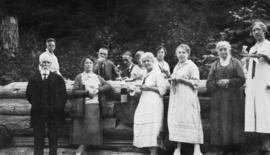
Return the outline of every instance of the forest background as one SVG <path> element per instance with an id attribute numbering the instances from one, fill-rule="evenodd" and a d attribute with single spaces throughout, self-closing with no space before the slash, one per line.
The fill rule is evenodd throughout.
<path id="1" fill-rule="evenodd" d="M 262 19 L 268 26 L 270 19 L 270 0 L 90 0 L 48 0 L 44 1 L 38 0 L 0 0 L 1 35 L 0 52 L 0 84 L 3 85 L 15 81 L 27 81 L 30 75 L 34 73 L 37 68 L 39 54 L 45 51 L 45 42 L 46 38 L 52 37 L 56 39 L 56 49 L 55 53 L 58 57 L 61 69 L 60 70 L 64 77 L 74 79 L 75 75 L 81 72 L 80 60 L 83 56 L 90 55 L 96 56 L 99 48 L 105 46 L 110 49 L 109 56 L 117 65 L 121 63 L 121 53 L 128 50 L 134 53 L 138 50 L 154 52 L 157 46 L 162 44 L 168 49 L 168 54 L 165 59 L 169 62 L 172 69 L 177 61 L 174 56 L 175 48 L 181 43 L 189 44 L 192 50 L 191 58 L 199 67 L 202 80 L 208 77 L 209 66 L 215 59 L 215 42 L 222 40 L 226 40 L 230 42 L 233 48 L 232 53 L 235 57 L 240 58 L 239 54 L 243 45 L 251 46 L 255 43 L 250 34 L 250 26 L 252 22 L 257 19 Z M 14 19 L 18 29 L 6 29 L 5 23 L 8 19 Z"/>

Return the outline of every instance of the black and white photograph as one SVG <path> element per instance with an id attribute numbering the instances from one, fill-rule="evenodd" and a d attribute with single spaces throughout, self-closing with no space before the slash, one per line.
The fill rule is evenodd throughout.
<path id="1" fill-rule="evenodd" d="M 42 0 L 0 0 L 0 155 L 270 155 L 270 9 L 270 0 Z"/>

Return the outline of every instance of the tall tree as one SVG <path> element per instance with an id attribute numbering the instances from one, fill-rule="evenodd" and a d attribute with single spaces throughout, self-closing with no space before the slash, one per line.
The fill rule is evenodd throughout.
<path id="1" fill-rule="evenodd" d="M 4 52 L 10 57 L 14 57 L 19 45 L 19 37 L 18 22 L 16 18 L 11 16 L 7 16 L 2 19 L 0 30 L 1 34 L 1 41 L 3 52 Z"/>

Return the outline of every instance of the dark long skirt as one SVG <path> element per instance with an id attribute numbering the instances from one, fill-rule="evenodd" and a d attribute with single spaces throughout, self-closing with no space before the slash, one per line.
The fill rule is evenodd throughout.
<path id="1" fill-rule="evenodd" d="M 101 145 L 103 142 L 103 132 L 101 124 L 100 113 L 99 105 L 97 104 L 86 104 L 85 107 L 85 114 L 84 118 L 77 118 L 73 119 L 72 133 L 71 136 L 71 143 L 73 144 L 96 145 Z"/>
<path id="2" fill-rule="evenodd" d="M 230 145 L 234 144 L 243 143 L 245 139 L 244 138 L 244 101 L 241 94 L 239 90 L 233 89 L 228 89 L 226 90 L 220 90 L 214 94 L 213 94 L 211 102 L 211 106 L 210 121 L 211 126 L 210 130 L 211 136 L 211 144 L 220 145 Z"/>

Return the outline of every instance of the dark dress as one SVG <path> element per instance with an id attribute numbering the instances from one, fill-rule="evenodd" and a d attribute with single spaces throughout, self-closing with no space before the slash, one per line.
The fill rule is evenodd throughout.
<path id="1" fill-rule="evenodd" d="M 210 72 L 208 76 L 207 84 L 206 84 L 208 91 L 212 93 L 211 103 L 210 122 L 211 127 L 210 132 L 211 137 L 210 139 L 212 144 L 221 145 L 229 145 L 244 142 L 244 101 L 241 97 L 241 92 L 240 87 L 244 84 L 245 80 L 243 70 L 240 61 L 234 58 L 231 58 L 229 65 L 225 66 L 221 66 L 219 59 L 213 63 Z M 217 81 L 221 79 L 228 79 L 230 80 L 228 88 L 221 88 L 217 85 Z"/>
<path id="2" fill-rule="evenodd" d="M 99 103 L 85 104 L 86 100 L 81 98 L 73 101 L 74 103 L 72 104 L 76 104 L 80 102 L 84 102 L 83 104 L 85 105 L 84 112 L 84 116 L 81 118 L 75 118 L 73 119 L 73 123 L 71 135 L 71 143 L 74 144 L 95 145 L 102 145 L 103 143 L 103 129 L 101 125 L 101 106 L 100 99 L 104 97 L 102 94 L 103 92 L 108 90 L 111 89 L 111 85 L 107 83 L 104 79 L 99 76 L 97 76 L 99 80 L 100 83 L 99 88 Z M 82 81 L 82 74 L 78 74 L 80 75 L 76 76 L 74 85 L 73 90 L 75 92 L 79 92 L 86 91 Z"/>

